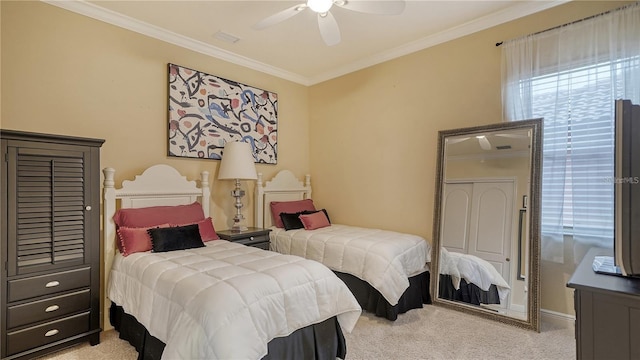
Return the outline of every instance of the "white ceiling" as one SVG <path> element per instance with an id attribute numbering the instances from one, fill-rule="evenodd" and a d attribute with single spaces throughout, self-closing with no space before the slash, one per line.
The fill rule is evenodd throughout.
<path id="1" fill-rule="evenodd" d="M 404 12 L 399 15 L 389 16 L 359 13 L 335 6 L 330 10 L 340 27 L 342 42 L 333 46 L 324 45 L 318 29 L 316 14 L 308 9 L 278 24 L 262 30 L 252 30 L 252 25 L 269 16 L 306 0 L 294 1 L 150 1 L 146 0 L 124 1 L 68 1 L 42 0 L 48 3 L 199 52 L 305 85 L 311 85 L 481 30 L 564 3 L 570 0 L 508 0 L 496 1 L 474 0 L 439 1 L 431 0 L 407 0 Z M 236 43 L 228 43 L 213 36 L 219 31 L 240 38 Z"/>

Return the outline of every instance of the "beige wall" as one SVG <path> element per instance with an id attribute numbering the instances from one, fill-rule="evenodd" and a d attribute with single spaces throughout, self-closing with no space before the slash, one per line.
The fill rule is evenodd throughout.
<path id="1" fill-rule="evenodd" d="M 502 122 L 501 93 L 501 50 L 494 43 L 515 38 L 597 14 L 630 2 L 610 1 L 575 1 L 552 9 L 436 46 L 311 87 L 310 96 L 310 152 L 314 201 L 327 208 L 333 221 L 410 232 L 431 239 L 434 197 L 437 136 L 440 130 Z M 565 285 L 571 274 L 571 266 L 542 262 L 541 308 L 573 315 L 573 294 Z"/>
<path id="2" fill-rule="evenodd" d="M 125 179 L 131 179 L 148 166 L 158 163 L 168 163 L 195 180 L 201 171 L 209 170 L 212 183 L 212 207 L 216 228 L 226 229 L 235 210 L 229 192 L 232 188 L 232 181 L 215 181 L 219 161 L 167 157 L 167 63 L 174 63 L 279 93 L 279 148 L 278 165 L 258 165 L 257 169 L 269 180 L 279 169 L 288 168 L 301 177 L 309 171 L 308 138 L 309 123 L 307 87 L 200 54 L 40 2 L 2 2 L 2 120 L 2 128 L 107 139 L 101 151 L 101 166 L 116 168 L 116 185 Z M 253 224 L 253 209 L 250 202 L 244 212 L 249 224 Z M 248 199 L 253 199 L 253 183 L 245 182 Z"/>
<path id="3" fill-rule="evenodd" d="M 212 205 L 216 226 L 225 229 L 233 211 L 229 190 L 232 184 L 215 180 L 219 161 L 167 158 L 166 153 L 167 113 L 167 63 L 174 63 L 276 92 L 279 97 L 279 153 L 277 166 L 257 165 L 268 180 L 280 169 L 289 168 L 298 176 L 311 172 L 316 204 L 327 208 L 333 221 L 410 232 L 431 238 L 437 130 L 500 122 L 501 118 L 500 80 L 500 50 L 495 43 L 592 15 L 619 5 L 624 2 L 576 2 L 446 43 L 308 88 L 300 85 L 165 43 L 39 2 L 21 1 L 1 1 L 1 128 L 102 138 L 106 139 L 101 155 L 102 165 L 116 168 L 116 182 L 131 178 L 149 165 L 162 162 L 173 165 L 190 178 L 196 178 L 201 170 L 209 170 L 212 175 Z M 543 267 L 542 307 L 564 313 L 573 313 L 571 294 L 564 286 L 570 274 L 563 268 L 555 268 L 545 263 Z M 253 222 L 250 203 L 245 215 Z M 252 200 L 253 183 L 246 186 Z"/>

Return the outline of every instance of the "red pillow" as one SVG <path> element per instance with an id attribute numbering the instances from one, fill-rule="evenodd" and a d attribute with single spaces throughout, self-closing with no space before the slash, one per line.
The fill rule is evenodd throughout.
<path id="1" fill-rule="evenodd" d="M 131 227 L 136 228 L 149 227 L 169 223 L 192 224 L 205 219 L 204 212 L 200 203 L 195 202 L 188 205 L 166 206 L 159 206 L 140 208 L 127 208 L 118 210 L 114 216 L 113 219 L 118 227 Z"/>
<path id="2" fill-rule="evenodd" d="M 284 228 L 284 225 L 280 217 L 280 213 L 295 213 L 303 211 L 315 211 L 316 209 L 313 203 L 313 199 L 303 199 L 305 200 L 289 201 L 272 201 L 270 204 L 272 219 L 274 225 L 279 228 Z"/>
<path id="3" fill-rule="evenodd" d="M 147 231 L 148 230 L 154 228 L 166 228 L 170 226 L 169 224 L 161 224 L 156 226 L 140 228 L 120 227 L 117 231 L 119 240 L 118 244 L 119 249 L 123 256 L 127 256 L 133 253 L 149 251 L 152 249 L 152 241 L 150 236 Z"/>
<path id="4" fill-rule="evenodd" d="M 330 223 L 327 217 L 323 211 L 319 211 L 311 214 L 303 214 L 299 216 L 299 218 L 303 225 L 306 230 L 312 230 L 324 227 L 330 226 Z"/>
<path id="5" fill-rule="evenodd" d="M 198 225 L 200 235 L 203 242 L 220 239 L 216 232 L 213 223 L 212 219 L 213 218 L 209 217 L 205 219 L 194 224 Z M 195 223 L 185 224 L 171 225 L 174 226 L 184 226 L 193 224 Z"/>

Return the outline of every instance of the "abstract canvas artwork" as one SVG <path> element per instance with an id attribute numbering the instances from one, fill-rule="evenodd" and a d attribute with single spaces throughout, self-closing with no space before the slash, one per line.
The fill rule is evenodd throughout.
<path id="1" fill-rule="evenodd" d="M 251 145 L 255 161 L 259 163 L 277 164 L 277 129 L 278 101 L 277 94 L 237 82 L 173 64 L 168 64 L 169 72 L 168 80 L 169 86 L 169 115 L 168 152 L 169 156 L 212 159 L 221 159 L 222 151 L 226 142 L 235 141 L 247 142 Z"/>

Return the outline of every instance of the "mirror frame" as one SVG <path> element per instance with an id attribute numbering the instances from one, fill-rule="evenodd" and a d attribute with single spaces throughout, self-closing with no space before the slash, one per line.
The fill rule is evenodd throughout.
<path id="1" fill-rule="evenodd" d="M 436 187 L 434 199 L 433 232 L 431 264 L 431 295 L 433 304 L 480 316 L 504 323 L 540 332 L 540 208 L 542 133 L 542 119 L 533 119 L 456 129 L 439 131 L 437 154 Z M 496 313 L 468 304 L 438 298 L 439 288 L 439 265 L 441 217 L 441 205 L 444 185 L 445 139 L 452 136 L 472 135 L 481 132 L 512 130 L 515 129 L 530 129 L 532 136 L 531 141 L 530 162 L 531 166 L 528 203 L 529 213 L 529 240 L 528 272 L 525 277 L 527 282 L 527 319 L 520 319 Z"/>

